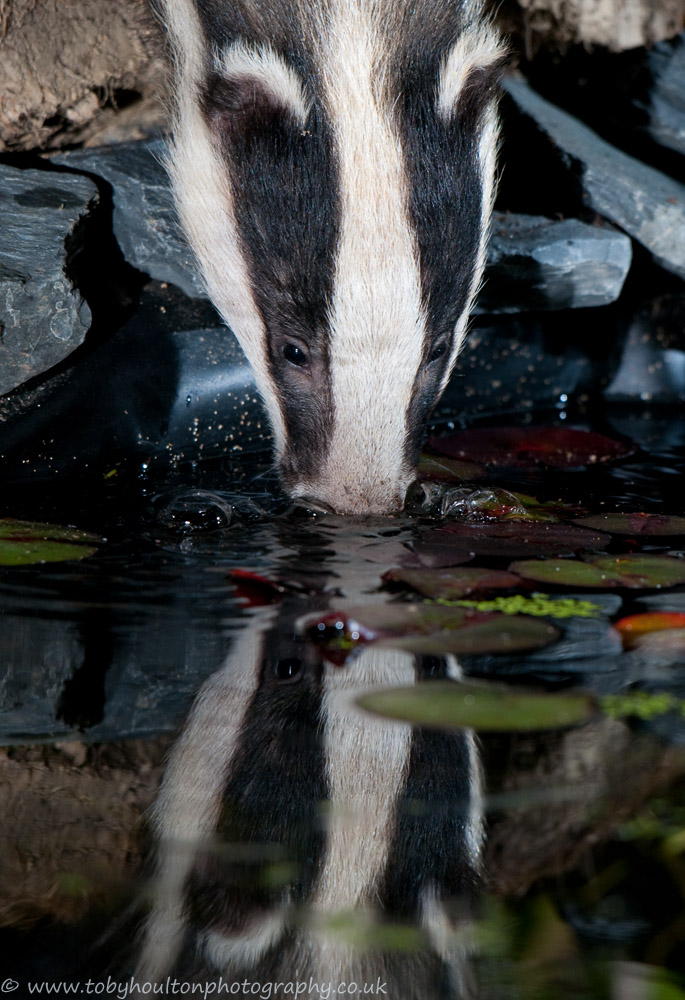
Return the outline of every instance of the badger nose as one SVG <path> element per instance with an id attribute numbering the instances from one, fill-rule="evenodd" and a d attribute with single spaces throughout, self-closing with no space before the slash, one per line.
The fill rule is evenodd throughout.
<path id="1" fill-rule="evenodd" d="M 300 497 L 304 502 L 320 509 L 327 509 L 338 514 L 361 516 L 372 515 L 386 515 L 399 512 L 404 506 L 406 486 L 394 484 L 391 488 L 375 482 L 361 482 L 349 486 L 339 484 L 333 488 L 313 491 Z"/>

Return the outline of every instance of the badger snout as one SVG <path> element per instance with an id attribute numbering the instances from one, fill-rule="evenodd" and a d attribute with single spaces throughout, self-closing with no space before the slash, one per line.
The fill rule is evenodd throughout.
<path id="1" fill-rule="evenodd" d="M 321 483 L 317 484 L 301 483 L 290 486 L 288 492 L 294 497 L 337 514 L 358 516 L 385 515 L 400 512 L 404 506 L 408 488 L 415 477 L 411 476 L 400 482 L 368 481 Z"/>

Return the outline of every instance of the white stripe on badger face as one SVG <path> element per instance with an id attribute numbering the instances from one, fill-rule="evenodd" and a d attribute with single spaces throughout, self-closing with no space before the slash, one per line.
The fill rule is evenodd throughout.
<path id="1" fill-rule="evenodd" d="M 355 696 L 371 688 L 391 684 L 399 686 L 415 684 L 414 655 L 404 652 L 369 648 L 345 665 L 344 670 L 327 665 L 321 717 L 330 799 L 330 813 L 327 818 L 326 863 L 311 904 L 315 919 L 317 910 L 331 914 L 356 908 L 373 906 L 378 886 L 385 873 L 397 811 L 397 802 L 406 779 L 411 747 L 411 728 L 409 724 L 381 721 L 364 713 L 353 704 Z"/>
<path id="2" fill-rule="evenodd" d="M 159 856 L 153 891 L 152 909 L 145 930 L 136 976 L 141 982 L 155 982 L 168 974 L 176 961 L 185 933 L 186 919 L 185 882 L 193 868 L 198 851 L 207 846 L 213 837 L 222 804 L 222 794 L 234 754 L 239 747 L 239 737 L 246 714 L 259 684 L 264 629 L 255 628 L 254 623 L 242 633 L 223 668 L 210 678 L 202 688 L 172 753 L 152 815 L 152 824 L 159 840 Z M 266 950 L 276 932 L 275 923 L 283 924 L 283 918 L 276 913 L 268 919 L 258 940 Z M 249 943 L 250 955 L 255 951 L 255 940 Z M 273 617 L 273 609 L 268 609 L 265 619 Z"/>
<path id="3" fill-rule="evenodd" d="M 361 0 L 334 0 L 321 49 L 324 97 L 334 131 L 339 171 L 341 222 L 330 316 L 330 362 L 335 416 L 326 465 L 316 482 L 298 482 L 292 491 L 296 495 L 312 494 L 343 513 L 384 513 L 401 505 L 413 474 L 405 456 L 406 416 L 423 348 L 426 324 L 422 301 L 418 253 L 407 212 L 407 182 L 400 143 L 392 125 L 391 108 L 383 106 L 383 44 L 372 23 L 373 14 Z"/>
<path id="4" fill-rule="evenodd" d="M 478 154 L 482 191 L 480 239 L 472 281 L 465 307 L 456 324 L 450 357 L 439 392 L 444 391 L 466 335 L 471 312 L 482 283 L 487 257 L 487 250 L 496 190 L 496 171 L 499 140 L 499 120 L 494 99 L 485 112 L 478 149 Z M 485 25 L 475 33 L 465 32 L 451 50 L 444 62 L 440 74 L 437 98 L 437 111 L 443 118 L 448 119 L 456 109 L 469 73 L 493 65 L 502 59 L 506 51 L 496 33 Z"/>
<path id="5" fill-rule="evenodd" d="M 277 393 L 268 367 L 266 330 L 255 301 L 239 238 L 232 191 L 226 169 L 215 147 L 201 109 L 201 88 L 205 71 L 206 44 L 193 0 L 163 0 L 166 20 L 174 46 L 176 62 L 176 121 L 168 165 L 181 221 L 200 266 L 210 297 L 225 321 L 234 331 L 253 369 L 264 398 L 274 432 L 277 455 L 282 454 L 285 443 L 285 428 Z M 273 75 L 277 58 L 265 48 L 250 55 L 246 50 L 233 52 L 234 73 L 237 65 L 250 63 L 261 82 L 267 76 L 276 84 L 288 80 L 288 95 L 298 100 L 295 83 L 287 67 Z M 231 49 L 225 56 L 230 63 Z"/>
<path id="6" fill-rule="evenodd" d="M 442 65 L 439 78 L 436 105 L 438 114 L 447 121 L 455 111 L 469 76 L 475 71 L 487 68 L 501 61 L 504 51 L 497 33 L 487 25 L 480 24 L 475 31 L 466 29 L 450 50 Z"/>

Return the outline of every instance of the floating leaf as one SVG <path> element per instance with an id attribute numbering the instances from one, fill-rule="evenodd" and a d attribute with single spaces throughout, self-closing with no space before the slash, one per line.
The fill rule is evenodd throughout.
<path id="1" fill-rule="evenodd" d="M 88 543 L 99 543 L 103 540 L 97 535 L 70 527 L 4 518 L 0 520 L 0 565 L 10 566 L 29 565 L 50 562 L 80 560 L 94 554 L 97 550 L 96 546 Z"/>
<path id="2" fill-rule="evenodd" d="M 526 616 L 509 616 L 430 604 L 393 604 L 374 605 L 338 612 L 331 612 L 308 623 L 305 628 L 308 635 L 325 646 L 327 657 L 335 663 L 342 663 L 347 655 L 361 644 L 374 642 L 378 645 L 428 654 L 450 653 L 506 653 L 539 648 L 557 639 L 559 631 L 545 622 Z"/>
<path id="3" fill-rule="evenodd" d="M 483 466 L 474 462 L 468 462 L 422 454 L 416 471 L 419 479 L 444 482 L 472 482 L 482 479 L 485 475 L 485 470 Z"/>
<path id="4" fill-rule="evenodd" d="M 626 648 L 632 647 L 639 638 L 645 635 L 671 629 L 685 629 L 685 613 L 661 612 L 643 613 L 625 617 L 616 622 L 614 626 L 621 635 Z"/>
<path id="5" fill-rule="evenodd" d="M 424 541 L 441 544 L 446 548 L 465 551 L 477 555 L 513 558 L 538 555 L 556 555 L 573 554 L 586 550 L 600 550 L 606 548 L 611 540 L 610 536 L 571 525 L 550 523 L 506 521 L 500 523 L 474 524 L 451 523 L 430 531 L 423 536 Z"/>
<path id="6" fill-rule="evenodd" d="M 670 692 L 660 692 L 652 693 L 640 690 L 636 690 L 617 694 L 608 694 L 601 697 L 599 705 L 603 713 L 609 717 L 615 719 L 635 717 L 645 721 L 649 721 L 672 712 L 678 712 L 685 716 L 685 702 Z"/>
<path id="7" fill-rule="evenodd" d="M 674 586 L 685 582 L 685 561 L 662 555 L 631 554 L 616 556 L 604 556 L 587 561 L 567 560 L 530 560 L 515 562 L 509 567 L 509 571 L 537 582 L 585 588 L 617 588 L 642 589 Z"/>
<path id="8" fill-rule="evenodd" d="M 656 536 L 661 535 L 671 536 L 678 535 L 685 535 L 685 517 L 681 516 L 665 515 L 649 513 L 610 513 L 593 515 L 576 520 L 576 524 L 617 534 Z"/>
<path id="9" fill-rule="evenodd" d="M 516 586 L 521 582 L 519 577 L 505 571 L 471 567 L 462 567 L 451 569 L 428 570 L 405 568 L 388 570 L 381 578 L 386 582 L 403 583 L 428 597 L 452 599 L 466 596 L 472 593 L 497 589 L 508 589 Z"/>
<path id="10" fill-rule="evenodd" d="M 299 594 L 315 593 L 319 588 L 295 579 L 271 579 L 253 571 L 238 568 L 230 570 L 228 576 L 230 580 L 235 586 L 235 597 L 247 607 L 256 607 L 265 606 L 276 603 L 286 594 L 294 593 Z"/>
<path id="11" fill-rule="evenodd" d="M 582 694 L 552 694 L 486 685 L 433 681 L 410 687 L 390 689 L 365 694 L 357 699 L 357 704 L 364 709 L 384 717 L 433 728 L 450 729 L 467 727 L 489 732 L 551 730 L 575 725 L 588 719 L 594 714 L 595 704 L 589 696 Z"/>
<path id="12" fill-rule="evenodd" d="M 431 438 L 429 446 L 440 453 L 456 459 L 477 460 L 487 465 L 525 467 L 538 464 L 558 468 L 590 465 L 622 458 L 632 453 L 634 449 L 622 443 L 595 433 L 558 427 L 536 428 L 499 427 L 495 428 L 479 428 L 457 432 L 442 438 Z"/>

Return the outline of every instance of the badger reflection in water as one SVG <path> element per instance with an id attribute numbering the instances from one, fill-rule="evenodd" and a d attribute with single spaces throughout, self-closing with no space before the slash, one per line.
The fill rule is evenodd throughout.
<path id="1" fill-rule="evenodd" d="M 279 607 L 256 610 L 223 667 L 206 682 L 173 749 L 153 816 L 158 855 L 151 910 L 142 938 L 137 971 L 138 982 L 159 981 L 173 972 L 182 981 L 236 983 L 258 995 L 328 996 L 343 982 L 363 992 L 406 1000 L 471 996 L 467 932 L 478 884 L 482 831 L 479 762 L 472 732 L 436 732 L 373 718 L 354 707 L 354 695 L 370 688 L 409 684 L 431 678 L 459 680 L 459 667 L 452 658 L 426 657 L 369 646 L 340 667 L 326 661 L 318 648 L 297 634 L 292 623 L 304 608 L 292 597 Z"/>

